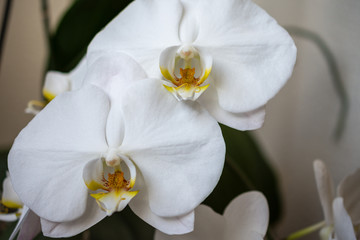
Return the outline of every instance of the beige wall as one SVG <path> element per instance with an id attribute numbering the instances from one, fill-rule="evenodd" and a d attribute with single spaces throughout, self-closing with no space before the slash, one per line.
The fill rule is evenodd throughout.
<path id="1" fill-rule="evenodd" d="M 337 184 L 344 176 L 360 166 L 360 63 L 360 26 L 360 0 L 304 0 L 300 1 L 278 0 L 257 0 L 257 2 L 279 21 L 283 25 L 296 25 L 317 32 L 328 44 L 335 55 L 347 91 L 350 99 L 350 109 L 343 138 L 339 142 L 335 142 L 332 136 L 339 113 L 340 105 L 332 83 L 328 67 L 318 48 L 310 41 L 299 38 L 295 38 L 298 49 L 298 58 L 293 77 L 282 91 L 267 107 L 267 118 L 264 126 L 258 133 L 258 137 L 267 152 L 278 168 L 281 177 L 285 203 L 285 215 L 281 225 L 280 236 L 283 236 L 289 232 L 322 220 L 322 214 L 315 186 L 315 181 L 313 176 L 312 161 L 316 158 L 321 158 L 327 163 Z M 306 239 L 315 239 L 314 236 Z"/>
<path id="2" fill-rule="evenodd" d="M 40 93 L 42 77 L 46 60 L 47 53 L 45 36 L 42 23 L 41 6 L 39 0 L 17 0 L 13 2 L 4 45 L 4 49 L 0 69 L 0 150 L 11 145 L 13 140 L 21 129 L 22 129 L 33 116 L 24 114 L 24 110 L 28 101 L 34 99 L 40 99 Z M 71 1 L 69 0 L 49 0 L 51 22 L 51 26 L 54 27 L 64 9 Z M 0 5 L 1 17 L 5 6 L 5 1 L 1 1 Z"/>

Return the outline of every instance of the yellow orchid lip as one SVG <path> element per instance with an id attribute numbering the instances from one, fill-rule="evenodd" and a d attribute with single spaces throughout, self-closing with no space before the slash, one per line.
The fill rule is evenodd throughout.
<path id="1" fill-rule="evenodd" d="M 193 46 L 184 46 L 179 48 L 173 47 L 164 50 L 160 58 L 160 70 L 164 78 L 172 84 L 164 84 L 165 88 L 174 95 L 176 99 L 180 101 L 185 100 L 195 100 L 208 88 L 209 84 L 204 84 L 206 79 L 208 78 L 212 68 L 212 60 L 211 56 L 200 52 Z"/>
<path id="2" fill-rule="evenodd" d="M 95 199 L 99 207 L 109 215 L 110 215 L 116 211 L 121 211 L 128 203 L 131 199 L 137 195 L 138 191 L 130 191 L 134 186 L 136 178 L 136 170 L 134 165 L 131 160 L 124 156 L 121 157 L 116 155 L 113 151 L 109 151 L 108 156 L 102 159 L 102 171 L 101 176 L 97 177 L 97 179 L 88 179 L 85 183 L 89 190 L 94 191 L 89 195 Z M 125 163 L 129 170 L 130 178 L 129 180 L 125 179 L 124 173 L 121 168 L 120 162 Z M 116 159 L 110 158 L 108 157 L 112 156 Z"/>
<path id="3" fill-rule="evenodd" d="M 104 211 L 109 215 L 118 210 L 123 210 L 119 208 L 119 204 L 120 205 L 122 201 L 126 201 L 126 204 L 135 196 L 137 195 L 138 191 L 129 191 L 132 187 L 131 181 L 127 181 L 124 177 L 124 173 L 120 170 L 116 170 L 113 174 L 109 173 L 107 179 L 103 178 L 103 184 L 100 188 L 106 192 L 101 192 L 90 194 L 96 201 L 100 208 Z"/>

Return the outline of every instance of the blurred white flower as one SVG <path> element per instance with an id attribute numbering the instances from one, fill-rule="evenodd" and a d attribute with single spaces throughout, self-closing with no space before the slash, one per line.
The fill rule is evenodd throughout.
<path id="1" fill-rule="evenodd" d="M 10 177 L 7 171 L 6 177 L 3 182 L 3 190 L 2 194 L 1 203 L 0 221 L 15 221 L 19 220 L 12 235 L 10 236 L 10 240 L 14 239 L 17 233 L 19 232 L 18 239 L 27 240 L 33 239 L 40 231 L 40 224 L 39 217 L 32 212 L 25 206 L 23 204 L 14 190 L 11 181 Z"/>
<path id="2" fill-rule="evenodd" d="M 23 206 L 22 202 L 17 195 L 14 190 L 9 176 L 9 173 L 7 171 L 6 176 L 6 177 L 3 181 L 3 191 L 1 197 L 1 206 L 0 217 L 0 221 L 9 221 L 9 222 L 18 220 L 21 214 Z"/>
<path id="3" fill-rule="evenodd" d="M 242 194 L 232 200 L 230 204 L 226 208 L 223 216 L 215 212 L 209 207 L 201 204 L 195 211 L 195 222 L 194 231 L 190 233 L 182 235 L 167 235 L 157 230 L 155 234 L 155 240 L 221 240 L 255 240 L 264 239 L 267 230 L 269 218 L 269 211 L 267 202 L 264 196 L 259 192 L 254 191 Z"/>
<path id="4" fill-rule="evenodd" d="M 104 52 L 124 52 L 128 54 L 143 66 L 150 77 L 164 77 L 164 86 L 179 100 L 198 100 L 219 122 L 240 130 L 258 129 L 264 121 L 265 105 L 279 90 L 290 76 L 296 59 L 296 48 L 289 34 L 269 15 L 250 0 L 150 0 L 146 1 L 134 1 L 99 33 L 88 47 L 89 56 Z"/>
<path id="5" fill-rule="evenodd" d="M 128 56 L 110 55 L 97 59 L 89 69 L 86 77 L 89 84 L 76 91 L 63 93 L 50 102 L 22 131 L 16 139 L 9 155 L 9 168 L 15 189 L 25 204 L 41 218 L 42 231 L 45 235 L 53 237 L 64 237 L 71 236 L 83 231 L 115 211 L 120 211 L 128 204 L 137 215 L 156 228 L 169 234 L 187 233 L 193 230 L 193 210 L 204 200 L 217 184 L 222 171 L 225 152 L 225 147 L 220 128 L 215 120 L 201 107 L 195 102 L 183 103 L 177 101 L 162 88 L 157 80 L 141 80 L 145 75 L 142 69 Z"/>
<path id="6" fill-rule="evenodd" d="M 320 236 L 322 240 L 334 239 L 341 240 L 352 240 L 356 239 L 354 227 L 359 234 L 360 214 L 360 191 L 358 185 L 360 181 L 360 169 L 357 170 L 343 179 L 337 187 L 337 193 L 335 198 L 333 182 L 329 172 L 324 162 L 320 160 L 314 160 L 314 170 L 316 182 L 320 200 L 325 218 L 326 226 L 321 229 Z"/>
<path id="7" fill-rule="evenodd" d="M 46 73 L 44 85 L 42 91 L 43 96 L 45 99 L 45 101 L 33 100 L 29 101 L 25 112 L 31 114 L 35 115 L 39 113 L 46 105 L 58 95 L 64 92 L 79 89 L 82 84 L 82 81 L 85 75 L 86 71 L 86 60 L 84 57 L 77 66 L 73 70 L 68 73 L 64 73 L 56 71 L 50 71 Z"/>

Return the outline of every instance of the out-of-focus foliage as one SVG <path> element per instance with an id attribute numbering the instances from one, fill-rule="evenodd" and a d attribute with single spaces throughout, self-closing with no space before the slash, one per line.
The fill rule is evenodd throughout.
<path id="1" fill-rule="evenodd" d="M 55 33 L 51 36 L 50 43 L 50 49 L 51 47 L 48 69 L 67 72 L 76 66 L 86 52 L 87 46 L 94 36 L 112 19 L 132 1 L 130 0 L 76 0 L 66 13 L 59 24 Z"/>
<path id="2" fill-rule="evenodd" d="M 247 132 L 238 131 L 226 126 L 221 125 L 222 130 L 226 145 L 226 160 L 224 169 L 219 183 L 211 195 L 206 199 L 205 204 L 209 205 L 217 212 L 222 213 L 229 202 L 239 194 L 251 190 L 258 190 L 264 193 L 268 201 L 270 209 L 270 223 L 272 223 L 279 219 L 281 212 L 281 204 L 279 191 L 276 176 L 271 167 L 252 136 Z"/>

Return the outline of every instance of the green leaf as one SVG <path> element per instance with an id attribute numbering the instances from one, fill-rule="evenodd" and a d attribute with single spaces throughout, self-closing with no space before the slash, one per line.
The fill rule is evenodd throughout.
<path id="1" fill-rule="evenodd" d="M 15 227 L 17 222 L 4 222 L 0 221 L 0 240 L 8 240 L 12 232 Z"/>
<path id="2" fill-rule="evenodd" d="M 8 168 L 7 167 L 7 158 L 9 151 L 9 149 L 5 149 L 7 150 L 0 150 L 0 176 L 1 184 L 3 180 L 6 176 L 6 172 Z M 2 184 L 1 187 L 2 189 Z"/>
<path id="3" fill-rule="evenodd" d="M 56 32 L 50 40 L 51 50 L 48 69 L 67 72 L 74 68 L 84 55 L 88 45 L 95 35 L 111 20 L 132 1 L 128 0 L 77 0 L 69 9 L 64 16 L 59 24 Z"/>
<path id="4" fill-rule="evenodd" d="M 275 173 L 262 153 L 251 135 L 247 132 L 238 131 L 229 127 L 221 125 L 222 130 L 227 149 L 225 165 L 224 168 L 223 173 L 217 186 L 209 197 L 205 200 L 205 204 L 209 205 L 217 212 L 222 213 L 231 200 L 242 193 L 251 190 L 257 190 L 262 192 L 266 197 L 268 201 L 270 209 L 270 222 L 272 223 L 279 219 L 281 212 L 281 205 L 280 196 Z"/>
<path id="5" fill-rule="evenodd" d="M 104 219 L 89 229 L 82 233 L 76 236 L 69 238 L 64 238 L 70 240 L 80 240 L 84 239 L 99 240 L 107 239 L 108 240 L 136 240 L 140 239 L 145 240 L 153 240 L 154 233 L 154 229 L 134 214 L 128 206 L 123 211 L 114 213 L 113 215 Z M 52 238 L 45 237 L 41 234 L 34 239 L 36 240 L 48 240 Z"/>
<path id="6" fill-rule="evenodd" d="M 106 218 L 93 227 L 91 229 L 91 240 L 100 240 L 104 239 L 111 240 L 115 240 L 119 239 L 126 240 L 135 240 L 139 239 L 146 240 L 152 240 L 154 235 L 154 228 L 146 223 L 133 213 L 129 207 L 126 207 L 123 211 L 115 213 L 110 217 Z"/>

